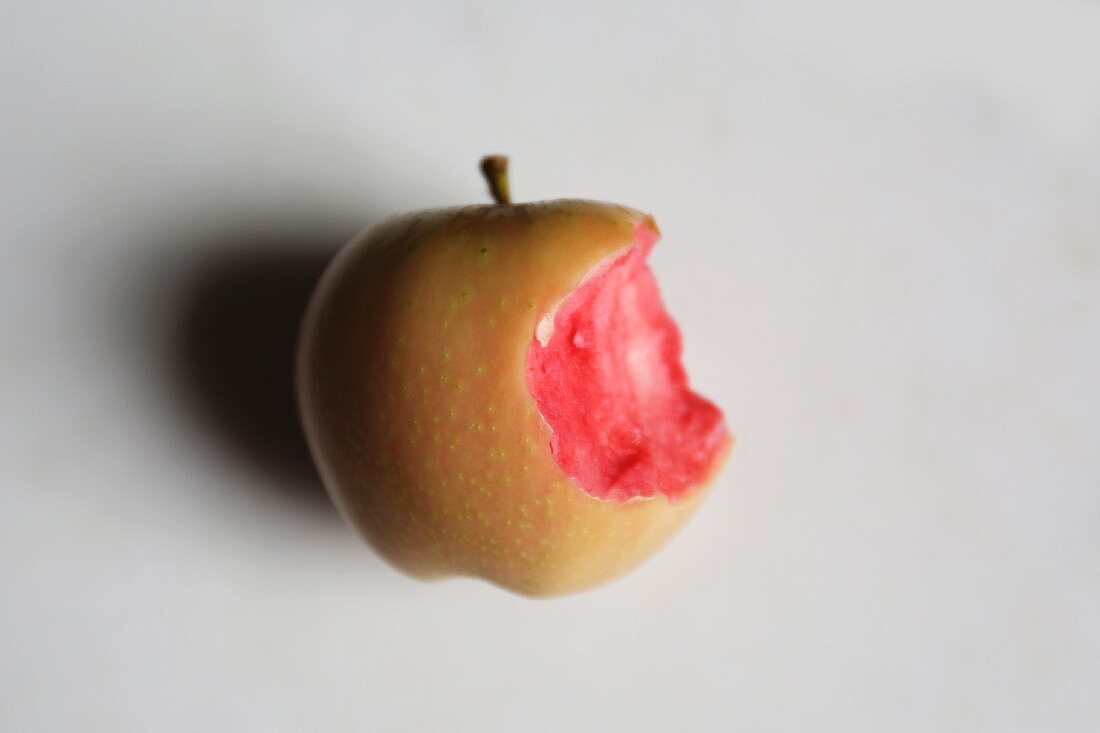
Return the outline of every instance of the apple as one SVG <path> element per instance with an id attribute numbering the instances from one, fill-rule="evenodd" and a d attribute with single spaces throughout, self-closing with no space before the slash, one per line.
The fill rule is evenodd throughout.
<path id="1" fill-rule="evenodd" d="M 512 204 L 508 195 L 507 158 L 491 155 L 481 163 L 496 203 L 412 213 L 386 221 L 351 241 L 335 258 L 319 282 L 304 318 L 297 355 L 296 391 L 306 438 L 324 483 L 342 514 L 385 559 L 416 578 L 471 574 L 527 596 L 550 596 L 578 591 L 623 574 L 657 550 L 696 510 L 733 444 L 719 408 L 690 390 L 681 361 L 681 335 L 662 303 L 647 257 L 660 235 L 652 216 L 621 206 L 579 199 Z"/>

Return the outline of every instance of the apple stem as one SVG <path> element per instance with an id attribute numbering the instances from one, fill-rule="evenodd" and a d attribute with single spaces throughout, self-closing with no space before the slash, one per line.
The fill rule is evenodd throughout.
<path id="1" fill-rule="evenodd" d="M 496 204 L 501 205 L 511 205 L 511 200 L 509 189 L 508 166 L 509 160 L 507 156 L 499 155 L 488 155 L 481 160 L 480 169 L 488 184 L 489 190 Z"/>

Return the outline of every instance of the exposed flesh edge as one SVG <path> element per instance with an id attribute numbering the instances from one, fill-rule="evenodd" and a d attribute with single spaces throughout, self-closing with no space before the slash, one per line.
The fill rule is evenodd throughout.
<path id="1" fill-rule="evenodd" d="M 551 450 L 557 463 L 586 493 L 604 500 L 631 501 L 663 495 L 673 500 L 683 498 L 707 480 L 732 441 L 718 407 L 690 390 L 681 361 L 681 334 L 661 302 L 655 279 L 645 261 L 657 240 L 651 230 L 638 228 L 634 243 L 612 254 L 590 270 L 575 289 L 540 319 L 528 351 L 526 367 L 527 385 L 549 430 Z"/>

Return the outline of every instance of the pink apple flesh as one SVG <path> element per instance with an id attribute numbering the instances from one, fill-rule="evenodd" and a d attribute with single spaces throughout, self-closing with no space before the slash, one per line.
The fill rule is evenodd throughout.
<path id="1" fill-rule="evenodd" d="M 620 501 L 652 497 L 660 493 L 675 500 L 701 484 L 730 441 L 721 412 L 712 402 L 691 391 L 681 360 L 681 333 L 663 305 L 654 276 L 646 261 L 656 238 L 647 228 L 637 229 L 634 246 L 598 268 L 545 320 L 532 342 L 527 357 L 527 385 L 550 431 L 550 448 L 559 467 L 578 482 L 580 488 L 596 498 Z"/>

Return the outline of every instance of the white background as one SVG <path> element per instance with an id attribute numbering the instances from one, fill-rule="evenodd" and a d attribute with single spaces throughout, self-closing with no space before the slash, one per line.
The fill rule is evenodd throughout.
<path id="1" fill-rule="evenodd" d="M 1100 711 L 1100 4 L 1092 0 L 624 2 L 18 2 L 0 6 L 0 730 L 193 731 L 1095 731 Z M 698 388 L 725 408 L 741 440 L 708 505 L 670 547 L 630 577 L 579 597 L 534 603 L 468 579 L 423 585 L 392 572 L 336 518 L 295 444 L 284 362 L 299 302 L 322 259 L 363 224 L 408 209 L 487 200 L 474 165 L 483 152 L 511 153 L 517 198 L 594 197 L 652 210 L 666 235 L 652 262 L 685 335 L 687 364 Z"/>

